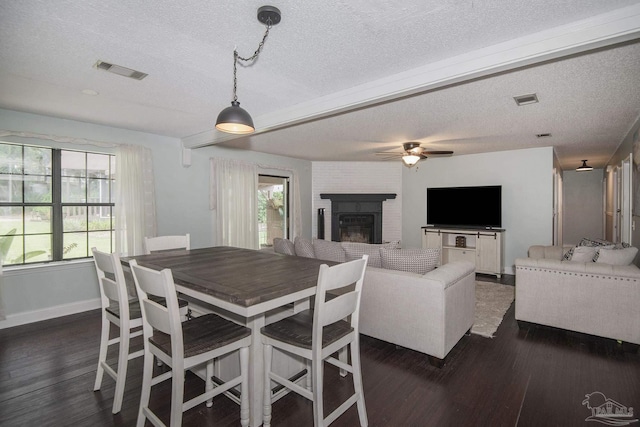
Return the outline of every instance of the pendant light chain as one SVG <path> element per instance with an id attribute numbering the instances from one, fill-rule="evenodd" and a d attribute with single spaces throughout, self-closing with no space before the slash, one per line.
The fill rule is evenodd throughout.
<path id="1" fill-rule="evenodd" d="M 237 101 L 237 93 L 236 95 L 237 87 L 237 62 L 242 61 L 246 62 L 253 61 L 259 56 L 266 40 L 268 36 L 270 28 L 272 26 L 270 21 L 268 21 L 266 26 L 266 30 L 262 39 L 258 47 L 252 56 L 248 58 L 241 57 L 238 52 L 234 48 L 234 61 L 233 76 L 234 80 L 233 87 L 233 102 Z"/>
<path id="2" fill-rule="evenodd" d="M 272 6 L 266 5 L 259 8 L 257 12 L 257 20 L 266 27 L 262 40 L 252 56 L 246 58 L 239 55 L 237 49 L 234 47 L 233 56 L 233 98 L 231 105 L 222 110 L 217 116 L 215 128 L 220 131 L 233 134 L 241 135 L 253 133 L 255 128 L 251 115 L 239 105 L 237 94 L 237 70 L 239 61 L 248 62 L 253 62 L 257 59 L 263 48 L 270 31 L 271 27 L 277 25 L 281 20 L 281 14 L 279 9 Z"/>

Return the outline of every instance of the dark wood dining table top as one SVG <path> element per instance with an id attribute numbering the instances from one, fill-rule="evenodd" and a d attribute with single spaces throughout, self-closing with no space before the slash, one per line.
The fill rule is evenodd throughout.
<path id="1" fill-rule="evenodd" d="M 233 247 L 220 246 L 189 250 L 180 249 L 153 253 L 153 254 L 121 258 L 123 265 L 128 266 L 131 259 L 135 259 L 138 264 L 156 270 L 171 269 L 175 283 L 194 290 L 240 306 L 247 307 L 316 286 L 320 264 L 334 265 L 338 263 L 315 259 Z"/>

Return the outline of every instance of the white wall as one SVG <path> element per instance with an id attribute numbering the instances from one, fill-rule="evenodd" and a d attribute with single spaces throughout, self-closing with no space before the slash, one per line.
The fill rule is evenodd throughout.
<path id="1" fill-rule="evenodd" d="M 402 165 L 400 161 L 395 162 L 313 162 L 313 190 L 312 233 L 313 237 L 317 237 L 317 209 L 325 207 L 325 240 L 331 240 L 331 201 L 327 199 L 320 199 L 320 193 L 397 193 L 396 199 L 389 199 L 382 202 L 383 216 L 382 241 L 400 240 L 402 235 Z"/>
<path id="2" fill-rule="evenodd" d="M 563 234 L 563 244 L 577 245 L 583 237 L 596 238 L 604 238 L 603 217 L 604 213 L 603 204 L 603 169 L 596 169 L 588 172 L 564 171 L 563 176 L 564 211 Z"/>
<path id="3" fill-rule="evenodd" d="M 0 109 L 0 130 L 29 132 L 109 142 L 143 145 L 151 149 L 153 153 L 158 229 L 158 234 L 191 234 L 191 243 L 194 248 L 214 245 L 216 240 L 209 203 L 209 159 L 214 156 L 243 159 L 265 166 L 292 168 L 299 174 L 302 208 L 302 232 L 306 237 L 311 237 L 311 162 L 301 160 L 212 146 L 192 151 L 192 163 L 190 167 L 182 167 L 181 143 L 179 139 L 128 130 Z M 1 328 L 99 307 L 99 291 L 94 267 L 91 260 L 69 263 L 52 263 L 44 266 L 6 267 L 0 286 L 8 319 L 0 322 Z M 104 149 L 89 145 L 82 146 L 56 143 L 47 140 L 12 137 L 0 138 L 7 141 L 112 153 L 115 149 Z"/>
<path id="4" fill-rule="evenodd" d="M 426 187 L 449 186 L 502 185 L 502 228 L 506 229 L 504 254 L 505 274 L 514 274 L 515 258 L 526 257 L 529 246 L 536 244 L 548 245 L 552 244 L 553 158 L 553 148 L 547 147 L 534 149 L 507 151 L 470 155 L 459 155 L 442 158 L 431 158 L 421 162 L 417 168 L 403 169 L 403 232 L 402 237 L 403 247 L 421 247 L 421 227 L 426 225 Z M 482 206 L 469 206 L 469 209 L 482 209 Z"/>

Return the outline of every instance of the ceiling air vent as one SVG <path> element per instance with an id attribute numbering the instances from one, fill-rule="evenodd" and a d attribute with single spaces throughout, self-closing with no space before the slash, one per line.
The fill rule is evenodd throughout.
<path id="1" fill-rule="evenodd" d="M 102 61 L 99 60 L 95 65 L 97 69 L 100 69 L 106 71 L 123 76 L 135 79 L 140 80 L 144 79 L 148 74 L 128 68 L 113 64 Z"/>
<path id="2" fill-rule="evenodd" d="M 528 94 L 514 97 L 514 99 L 517 105 L 520 106 L 536 103 L 538 102 L 537 94 L 533 93 L 535 94 Z"/>

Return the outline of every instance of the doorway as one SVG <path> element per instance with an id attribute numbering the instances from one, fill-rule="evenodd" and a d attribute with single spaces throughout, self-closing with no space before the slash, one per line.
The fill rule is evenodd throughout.
<path id="1" fill-rule="evenodd" d="M 258 223 L 259 243 L 261 249 L 265 248 L 272 247 L 274 238 L 289 238 L 290 230 L 289 188 L 290 184 L 288 177 L 260 174 L 258 177 Z"/>

